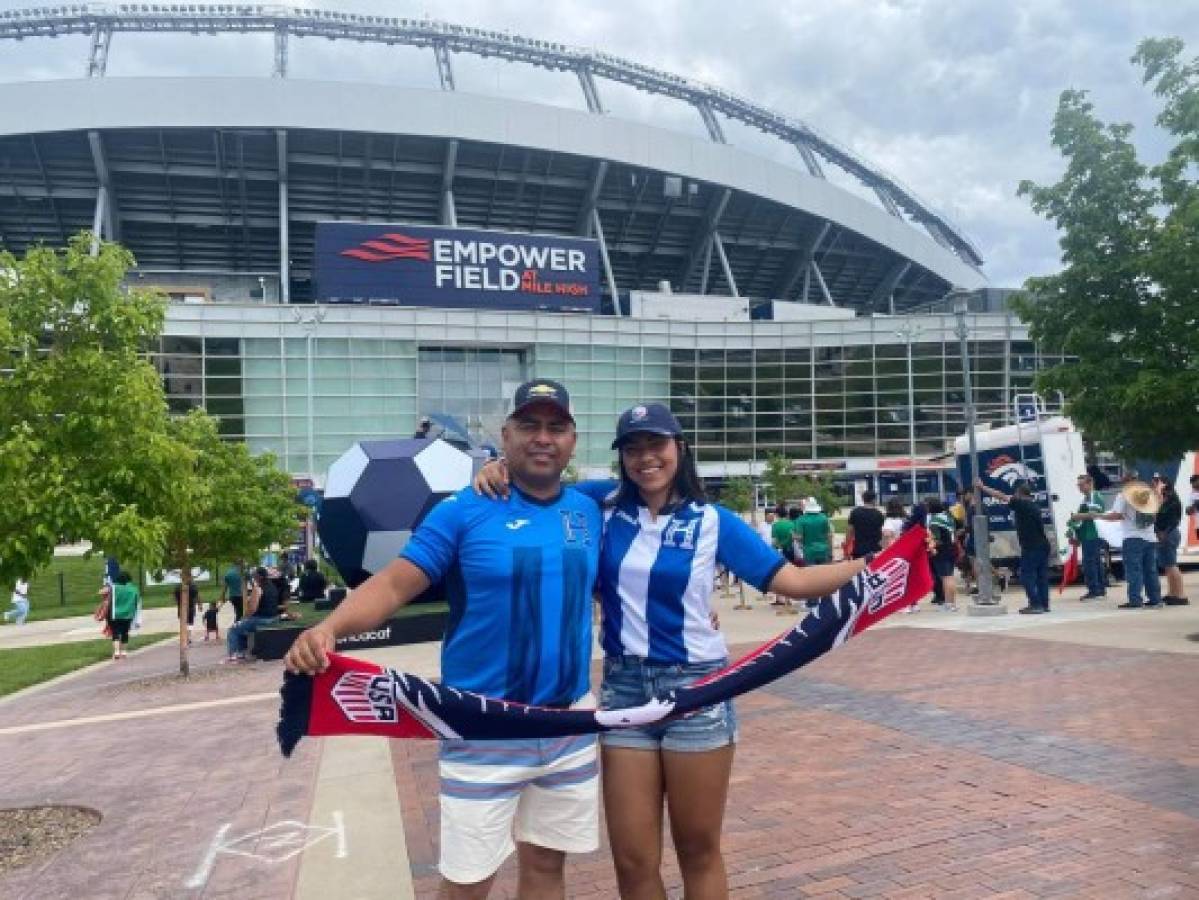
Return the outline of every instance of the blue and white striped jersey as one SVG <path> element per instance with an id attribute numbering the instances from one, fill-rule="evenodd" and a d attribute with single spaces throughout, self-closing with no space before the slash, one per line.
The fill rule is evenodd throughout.
<path id="1" fill-rule="evenodd" d="M 602 646 L 607 656 L 634 655 L 662 665 L 719 660 L 728 656 L 724 636 L 710 624 L 710 601 L 718 563 L 762 591 L 785 562 L 780 553 L 765 545 L 754 530 L 737 515 L 717 504 L 686 503 L 653 519 L 645 507 L 633 502 L 626 502 L 604 510 L 605 526 L 598 573 L 603 611 Z M 577 486 L 592 497 L 603 497 L 599 482 Z"/>

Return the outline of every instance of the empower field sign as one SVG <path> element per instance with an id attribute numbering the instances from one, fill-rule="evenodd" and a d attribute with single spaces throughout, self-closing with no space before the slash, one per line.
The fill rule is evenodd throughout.
<path id="1" fill-rule="evenodd" d="M 320 222 L 316 225 L 314 278 L 318 302 L 383 303 L 410 306 L 486 308 L 597 312 L 599 308 L 599 254 L 596 240 L 561 236 L 399 224 Z"/>

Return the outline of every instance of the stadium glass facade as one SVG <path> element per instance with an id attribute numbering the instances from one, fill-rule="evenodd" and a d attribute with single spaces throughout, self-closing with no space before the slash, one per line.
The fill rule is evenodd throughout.
<path id="1" fill-rule="evenodd" d="M 571 391 L 580 433 L 576 464 L 584 473 L 607 473 L 613 458 L 610 445 L 617 413 L 638 401 L 665 400 L 678 414 L 706 475 L 743 474 L 772 452 L 812 462 L 908 457 L 911 420 L 917 458 L 940 455 L 964 427 L 961 360 L 953 315 L 870 317 L 810 322 L 710 322 L 481 311 L 332 306 L 313 316 L 313 308 L 247 304 L 172 304 L 165 333 L 154 356 L 176 412 L 201 404 L 220 419 L 224 435 L 245 441 L 254 452 L 273 451 L 290 472 L 317 476 L 356 440 L 407 437 L 424 413 L 448 413 L 484 440 L 496 440 L 514 388 L 528 376 L 559 378 Z M 968 316 L 973 384 L 981 423 L 1011 422 L 1013 395 L 1031 389 L 1032 376 L 1047 363 L 1016 319 L 1002 312 Z"/>

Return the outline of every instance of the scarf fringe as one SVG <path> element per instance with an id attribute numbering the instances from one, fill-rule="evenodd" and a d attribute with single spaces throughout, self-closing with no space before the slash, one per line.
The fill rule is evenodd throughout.
<path id="1" fill-rule="evenodd" d="M 308 733 L 314 679 L 309 676 L 285 672 L 280 694 L 281 700 L 280 719 L 276 728 L 277 739 L 284 757 L 290 757 L 299 741 Z"/>

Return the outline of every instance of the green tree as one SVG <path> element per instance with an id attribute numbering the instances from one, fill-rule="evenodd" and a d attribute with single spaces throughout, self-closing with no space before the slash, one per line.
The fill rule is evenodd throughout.
<path id="1" fill-rule="evenodd" d="M 215 419 L 202 411 L 196 410 L 170 422 L 171 434 L 184 465 L 170 496 L 171 515 L 158 563 L 164 568 L 180 570 L 182 597 L 188 596 L 192 567 L 208 564 L 214 571 L 219 561 L 257 558 L 262 549 L 274 543 L 288 546 L 306 510 L 297 500 L 289 475 L 278 467 L 272 455 L 252 455 L 242 443 L 224 441 L 219 436 Z M 189 669 L 185 604 L 180 605 L 180 673 L 186 677 Z"/>
<path id="2" fill-rule="evenodd" d="M 829 516 L 835 515 L 843 507 L 844 499 L 835 489 L 831 476 L 822 474 L 806 475 L 799 478 L 799 489 L 802 497 L 814 497 Z"/>
<path id="3" fill-rule="evenodd" d="M 90 255 L 90 235 L 80 234 L 60 251 L 38 246 L 21 258 L 0 251 L 0 408 L 0 490 L 5 498 L 5 513 L 0 519 L 0 585 L 48 565 L 59 540 L 88 539 L 101 550 L 131 562 L 151 559 L 164 542 L 167 524 L 161 505 L 178 468 L 173 442 L 166 431 L 166 403 L 158 374 L 141 352 L 161 332 L 166 300 L 154 293 L 122 288 L 122 279 L 133 261 L 128 251 L 110 243 L 101 246 L 96 256 Z"/>
<path id="4" fill-rule="evenodd" d="M 720 503 L 732 511 L 742 514 L 750 511 L 753 504 L 754 493 L 752 480 L 747 477 L 736 477 L 726 481 L 719 497 Z"/>
<path id="5" fill-rule="evenodd" d="M 1052 143 L 1066 159 L 1066 172 L 1056 184 L 1041 186 L 1025 180 L 1018 189 L 1036 211 L 1058 226 L 1064 269 L 1055 275 L 1029 279 L 1017 308 L 1041 348 L 1068 358 L 1039 374 L 1036 384 L 1040 391 L 1062 391 L 1068 412 L 1088 437 L 1125 458 L 1170 459 L 1199 445 L 1199 226 L 1199 189 L 1193 177 L 1199 158 L 1199 64 L 1181 61 L 1183 43 L 1176 39 L 1142 41 L 1133 59 L 1164 103 L 1156 123 L 1177 140 L 1164 163 L 1151 169 L 1141 164 L 1130 141 L 1131 125 L 1100 122 L 1085 91 L 1067 90 L 1061 96 L 1051 132 Z"/>
<path id="6" fill-rule="evenodd" d="M 776 452 L 768 454 L 762 477 L 762 482 L 766 487 L 772 500 L 775 504 L 786 503 L 800 499 L 803 495 L 801 489 L 801 479 L 791 471 L 791 461 L 781 453 Z"/>

